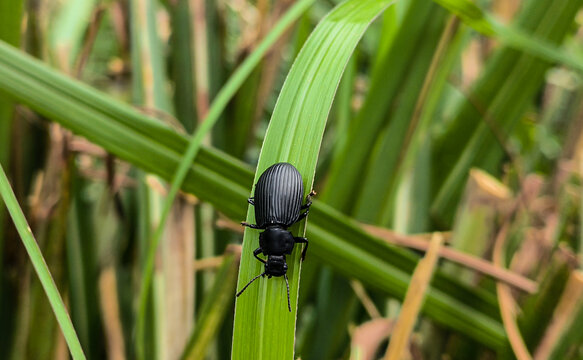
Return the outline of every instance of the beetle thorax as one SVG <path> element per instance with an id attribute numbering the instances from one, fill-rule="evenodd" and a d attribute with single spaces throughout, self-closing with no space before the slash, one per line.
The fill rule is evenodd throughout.
<path id="1" fill-rule="evenodd" d="M 269 255 L 278 255 L 291 254 L 295 243 L 293 235 L 287 230 L 279 226 L 271 226 L 273 227 L 268 227 L 265 231 L 261 233 L 259 238 L 260 244 L 264 254 Z"/>

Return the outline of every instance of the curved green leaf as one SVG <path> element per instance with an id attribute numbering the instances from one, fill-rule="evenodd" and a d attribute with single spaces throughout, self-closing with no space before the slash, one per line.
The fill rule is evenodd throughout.
<path id="1" fill-rule="evenodd" d="M 337 87 L 350 56 L 367 27 L 393 1 L 387 0 L 351 0 L 339 5 L 321 21 L 304 45 L 293 65 L 281 91 L 263 144 L 255 177 L 255 182 L 266 168 L 277 162 L 288 162 L 296 166 L 303 177 L 306 195 L 311 191 L 320 146 L 327 119 Z M 292 313 L 288 313 L 285 283 L 282 278 L 260 278 L 237 300 L 234 329 L 232 359 L 293 359 L 295 334 L 296 303 L 299 287 L 300 268 L 299 263 L 300 245 L 288 259 Z M 258 247 L 258 231 L 246 229 L 238 285 L 239 290 L 253 277 L 263 272 L 262 265 L 252 255 L 253 250 Z M 247 222 L 255 223 L 253 207 L 248 208 Z M 305 223 L 300 230 L 296 225 L 292 229 L 295 235 L 305 233 Z"/>

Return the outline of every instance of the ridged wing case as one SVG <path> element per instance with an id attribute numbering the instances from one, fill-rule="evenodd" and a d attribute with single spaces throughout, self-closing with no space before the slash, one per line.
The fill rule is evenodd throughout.
<path id="1" fill-rule="evenodd" d="M 277 163 L 268 168 L 260 177 L 256 185 L 254 195 L 256 224 L 262 227 L 273 224 L 277 224 L 288 227 L 297 221 L 299 216 L 302 204 L 302 199 L 304 190 L 302 178 L 298 170 L 292 165 L 288 163 Z"/>

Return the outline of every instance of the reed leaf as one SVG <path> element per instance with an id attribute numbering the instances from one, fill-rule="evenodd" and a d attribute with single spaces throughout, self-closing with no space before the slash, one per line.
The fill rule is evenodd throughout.
<path id="1" fill-rule="evenodd" d="M 292 67 L 280 94 L 262 147 L 254 183 L 263 171 L 274 163 L 285 162 L 293 164 L 303 176 L 305 196 L 311 191 L 321 142 L 327 119 L 337 87 L 350 56 L 371 21 L 390 5 L 392 1 L 365 1 L 354 0 L 344 2 L 329 13 L 319 24 L 307 40 Z M 287 284 L 281 279 L 260 279 L 239 298 L 236 304 L 233 344 L 233 359 L 294 359 L 295 324 L 300 273 L 299 258 L 300 250 L 296 250 L 288 259 L 288 272 L 292 311 L 288 314 L 285 297 Z M 258 231 L 247 229 L 245 233 L 238 288 L 263 271 L 262 266 L 252 255 L 253 250 L 258 247 Z M 254 224 L 254 209 L 250 205 L 246 221 Z M 301 227 L 293 226 L 292 231 L 301 236 L 305 231 L 305 222 Z"/>
<path id="2" fill-rule="evenodd" d="M 65 338 L 73 359 L 78 360 L 84 360 L 85 356 L 74 328 L 66 308 L 39 247 L 11 188 L 7 177 L 2 166 L 0 166 L 0 194 L 5 204 L 24 245 L 45 292 Z"/>

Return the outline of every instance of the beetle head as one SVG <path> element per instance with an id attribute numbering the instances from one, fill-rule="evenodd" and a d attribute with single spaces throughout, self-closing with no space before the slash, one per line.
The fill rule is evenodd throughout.
<path id="1" fill-rule="evenodd" d="M 270 279 L 273 275 L 277 277 L 283 276 L 285 280 L 287 291 L 288 310 L 291 312 L 290 294 L 289 288 L 289 284 L 288 279 L 286 274 L 288 267 L 286 261 L 285 255 L 269 255 L 267 261 L 265 265 L 265 271 L 255 277 L 245 285 L 243 289 L 236 294 L 237 297 L 241 295 L 246 289 L 250 284 L 260 277 L 267 275 Z"/>
<path id="2" fill-rule="evenodd" d="M 265 274 L 269 277 L 275 276 L 277 277 L 285 275 L 287 271 L 288 267 L 286 261 L 285 255 L 269 255 L 267 261 L 265 265 Z"/>
<path id="3" fill-rule="evenodd" d="M 288 278 L 286 274 L 288 267 L 286 261 L 285 255 L 269 255 L 267 261 L 265 265 L 265 270 L 264 274 L 267 274 L 270 279 L 273 276 L 279 277 L 283 275 L 285 280 L 287 291 L 288 308 L 291 313 L 290 295 Z"/>

